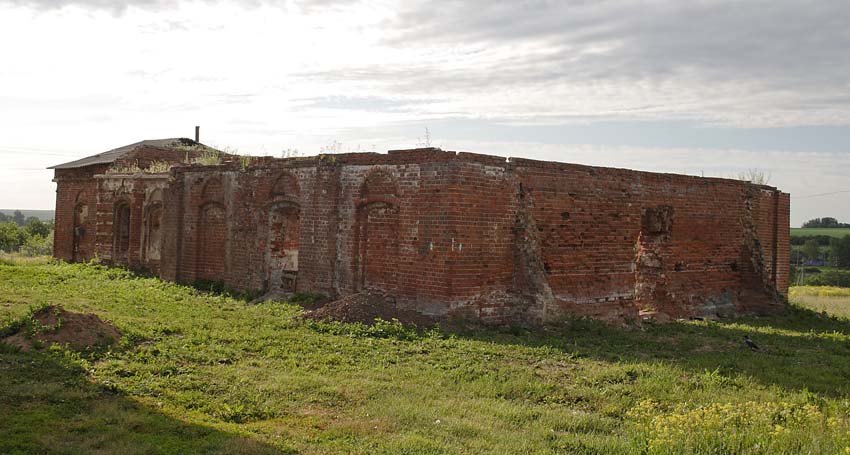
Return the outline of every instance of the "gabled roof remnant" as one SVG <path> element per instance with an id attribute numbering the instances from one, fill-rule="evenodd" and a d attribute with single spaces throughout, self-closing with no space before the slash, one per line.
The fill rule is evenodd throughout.
<path id="1" fill-rule="evenodd" d="M 150 147 L 164 149 L 170 149 L 183 151 L 191 147 L 198 147 L 199 149 L 216 150 L 212 148 L 188 138 L 169 138 L 167 139 L 145 140 L 77 160 L 49 167 L 47 169 L 65 169 L 78 168 L 93 165 L 111 163 L 131 153 L 141 147 Z"/>

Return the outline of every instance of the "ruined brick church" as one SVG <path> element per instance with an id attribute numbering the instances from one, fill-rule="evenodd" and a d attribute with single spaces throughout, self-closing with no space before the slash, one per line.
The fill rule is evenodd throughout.
<path id="1" fill-rule="evenodd" d="M 367 290 L 379 292 L 393 299 L 398 307 L 438 318 L 458 318 L 493 323 L 541 323 L 582 315 L 609 320 L 637 319 L 639 311 L 651 311 L 674 317 L 710 317 L 781 310 L 789 282 L 789 195 L 772 187 L 734 180 L 654 173 L 446 151 L 432 148 L 288 158 L 243 157 L 221 153 L 188 138 L 144 141 L 54 167 L 57 186 L 54 256 L 67 261 L 99 260 L 182 283 L 215 282 L 232 289 L 275 293 L 312 292 L 336 298 Z"/>

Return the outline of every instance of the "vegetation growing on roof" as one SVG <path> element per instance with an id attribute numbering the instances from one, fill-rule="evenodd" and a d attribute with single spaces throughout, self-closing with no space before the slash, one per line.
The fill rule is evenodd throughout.
<path id="1" fill-rule="evenodd" d="M 143 171 L 146 173 L 165 173 L 169 172 L 173 165 L 166 161 L 154 161 Z"/>
<path id="2" fill-rule="evenodd" d="M 739 180 L 748 182 L 759 185 L 767 185 L 770 181 L 771 177 L 770 173 L 760 169 L 755 168 L 751 168 L 737 174 L 736 178 Z"/>
<path id="3" fill-rule="evenodd" d="M 130 163 L 122 162 L 117 162 L 112 165 L 108 170 L 107 168 L 106 174 L 135 174 L 143 172 L 139 166 L 137 161 L 134 161 Z"/>
<path id="4" fill-rule="evenodd" d="M 169 172 L 173 165 L 166 161 L 157 160 L 151 162 L 147 167 L 143 168 L 139 166 L 138 161 L 134 161 L 130 163 L 122 162 L 116 162 L 105 172 L 108 174 L 139 174 L 143 173 L 148 174 L 157 174 Z"/>
<path id="5" fill-rule="evenodd" d="M 251 164 L 253 160 L 253 157 L 248 155 L 241 155 L 239 159 L 240 159 L 240 163 L 243 170 L 247 169 Z"/>
<path id="6" fill-rule="evenodd" d="M 198 157 L 192 158 L 191 162 L 192 164 L 209 165 L 218 165 L 222 163 L 222 156 L 221 152 L 212 149 L 208 149 L 203 151 Z"/>

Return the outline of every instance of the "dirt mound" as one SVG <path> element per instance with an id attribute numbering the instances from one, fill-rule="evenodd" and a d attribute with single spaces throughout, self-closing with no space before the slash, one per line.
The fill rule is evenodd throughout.
<path id="1" fill-rule="evenodd" d="M 122 333 L 110 323 L 102 321 L 96 314 L 73 313 L 56 306 L 49 306 L 33 314 L 30 324 L 26 324 L 16 333 L 3 339 L 5 343 L 18 347 L 23 351 L 49 346 L 54 343 L 62 345 L 68 344 L 74 349 L 79 350 L 112 344 L 120 340 Z"/>
<path id="2" fill-rule="evenodd" d="M 360 322 L 366 324 L 372 324 L 378 318 L 389 321 L 395 318 L 403 323 L 416 325 L 422 327 L 427 327 L 436 324 L 433 319 L 414 311 L 399 308 L 389 297 L 373 292 L 362 292 L 346 296 L 337 300 L 329 302 L 317 309 L 305 312 L 304 318 L 323 321 L 330 320 L 349 323 Z"/>

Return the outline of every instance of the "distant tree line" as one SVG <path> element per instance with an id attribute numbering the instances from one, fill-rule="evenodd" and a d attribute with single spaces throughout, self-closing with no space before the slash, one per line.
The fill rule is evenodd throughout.
<path id="1" fill-rule="evenodd" d="M 811 286 L 821 286 L 850 287 L 850 271 L 846 270 L 840 270 L 836 269 L 823 271 L 817 268 L 810 267 L 805 269 L 805 273 L 799 284 Z"/>
<path id="2" fill-rule="evenodd" d="M 850 287 L 850 234 L 839 238 L 821 235 L 816 236 L 796 236 L 791 239 L 792 244 L 800 247 L 791 250 L 791 272 L 798 284 L 807 285 L 827 286 Z M 841 223 L 827 221 L 827 227 L 842 227 Z M 797 268 L 800 264 L 803 268 Z M 826 220 L 835 220 L 830 218 Z"/>
<path id="3" fill-rule="evenodd" d="M 823 247 L 827 247 L 831 244 L 829 243 L 836 237 L 827 235 L 794 235 L 790 241 L 791 245 L 799 246 L 804 245 L 810 242 L 814 242 L 818 245 Z"/>
<path id="4" fill-rule="evenodd" d="M 825 245 L 815 238 L 808 237 L 792 259 L 792 263 L 797 263 L 803 260 L 822 260 L 826 265 L 843 268 L 850 268 L 850 234 L 841 238 L 831 237 Z M 827 248 L 820 248 L 823 246 Z"/>
<path id="5" fill-rule="evenodd" d="M 45 223 L 36 217 L 26 217 L 19 211 L 15 211 L 12 216 L 0 212 L 0 251 L 8 253 L 19 252 L 28 255 L 47 255 L 52 253 L 54 225 L 53 219 Z"/>
<path id="6" fill-rule="evenodd" d="M 842 223 L 837 221 L 837 219 L 830 217 L 825 217 L 819 218 L 812 219 L 803 223 L 802 228 L 850 228 L 850 223 Z"/>
<path id="7" fill-rule="evenodd" d="M 24 226 L 27 220 L 22 212 L 17 209 L 12 215 L 8 215 L 0 211 L 0 222 L 14 222 L 20 226 Z"/>

